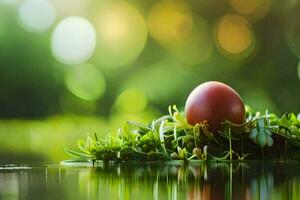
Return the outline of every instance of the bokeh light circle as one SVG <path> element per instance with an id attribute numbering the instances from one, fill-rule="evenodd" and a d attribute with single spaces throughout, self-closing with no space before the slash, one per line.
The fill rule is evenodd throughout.
<path id="1" fill-rule="evenodd" d="M 56 26 L 54 31 L 52 35 L 52 53 L 56 59 L 64 64 L 81 64 L 87 61 L 92 55 L 95 49 L 96 45 L 96 33 L 94 28 L 90 22 L 84 18 L 80 17 L 72 16 L 74 17 L 69 17 L 63 20 Z"/>
<path id="2" fill-rule="evenodd" d="M 43 32 L 49 29 L 54 22 L 56 17 L 56 14 L 55 9 L 53 5 L 50 1 L 46 0 L 24 0 L 20 5 L 18 11 L 18 16 L 20 21 L 22 25 L 27 31 L 34 32 Z"/>
<path id="3" fill-rule="evenodd" d="M 297 69 L 298 74 L 298 78 L 300 81 L 300 61 L 299 61 Z"/>
<path id="4" fill-rule="evenodd" d="M 182 40 L 177 42 L 175 42 L 167 47 L 170 51 L 174 53 L 184 64 L 191 65 L 197 65 L 203 63 L 208 60 L 211 56 L 213 52 L 213 43 L 211 27 L 210 28 L 209 23 L 203 18 L 199 17 L 194 20 L 193 30 L 192 28 L 192 30 L 188 36 Z"/>
<path id="5" fill-rule="evenodd" d="M 256 0 L 230 0 L 230 3 L 233 8 L 239 12 L 246 14 L 249 14 L 255 12 L 255 9 L 256 11 L 258 5 L 258 1 Z"/>
<path id="6" fill-rule="evenodd" d="M 83 65 L 79 65 L 72 68 L 66 73 L 65 79 L 65 83 L 70 92 L 76 96 L 82 99 L 87 100 L 94 100 L 98 99 L 102 96 L 104 95 L 106 88 L 106 83 L 104 78 L 100 71 L 94 66 L 90 64 L 85 64 Z"/>
<path id="7" fill-rule="evenodd" d="M 269 12 L 271 5 L 271 0 L 230 0 L 230 3 L 233 8 L 237 11 L 242 14 L 244 14 L 254 19 L 258 20 L 264 17 Z"/>
<path id="8" fill-rule="evenodd" d="M 252 46 L 253 46 L 254 42 L 254 37 L 252 33 L 251 27 L 247 20 L 241 16 L 240 15 L 232 14 L 226 14 L 220 19 L 216 29 L 216 41 L 221 50 L 225 51 L 226 53 L 235 55 L 240 54 L 244 52 Z"/>
<path id="9" fill-rule="evenodd" d="M 0 0 L 0 4 L 13 5 L 17 5 L 15 4 L 19 3 L 20 0 Z"/>
<path id="10" fill-rule="evenodd" d="M 136 59 L 140 54 L 144 48 L 147 40 L 147 28 L 143 17 L 140 13 L 135 7 L 128 3 L 124 1 L 116 1 L 112 0 L 112 1 L 101 2 L 95 18 L 95 25 L 97 30 L 98 36 L 98 41 L 97 56 L 100 62 L 104 65 L 117 67 L 126 65 L 130 63 Z"/>
<path id="11" fill-rule="evenodd" d="M 152 37 L 154 38 L 159 42 L 163 44 L 167 44 L 182 40 L 192 31 L 193 21 L 189 7 L 185 3 L 181 1 L 172 1 L 166 0 L 168 1 L 162 1 L 157 3 L 150 9 L 148 17 L 148 21 L 149 31 Z"/>
<path id="12" fill-rule="evenodd" d="M 116 104 L 117 109 L 121 112 L 130 113 L 136 113 L 141 112 L 146 109 L 147 103 L 147 99 L 145 95 L 142 91 L 135 89 L 127 89 L 121 93 L 117 99 Z"/>
<path id="13" fill-rule="evenodd" d="M 85 16 L 90 12 L 91 0 L 51 0 L 56 8 L 57 16 L 62 17 L 67 17 L 76 15 L 79 16 Z"/>
<path id="14" fill-rule="evenodd" d="M 291 7 L 286 11 L 288 14 L 285 21 L 285 37 L 286 35 L 287 44 L 290 50 L 296 55 L 299 60 L 300 58 L 300 3 L 292 7 Z"/>
<path id="15" fill-rule="evenodd" d="M 147 21 L 149 28 L 150 35 L 160 44 L 169 51 L 173 53 L 182 63 L 189 65 L 194 65 L 202 63 L 208 59 L 212 53 L 213 47 L 211 28 L 206 20 L 199 16 L 192 17 L 192 13 L 188 5 L 182 1 L 174 1 L 166 0 L 164 1 L 160 1 L 155 4 L 150 9 Z"/>

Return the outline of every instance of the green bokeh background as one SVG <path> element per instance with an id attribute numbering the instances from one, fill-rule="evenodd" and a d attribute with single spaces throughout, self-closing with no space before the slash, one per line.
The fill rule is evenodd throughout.
<path id="1" fill-rule="evenodd" d="M 146 44 L 136 58 L 120 66 L 111 66 L 104 64 L 99 39 L 93 55 L 85 62 L 94 66 L 100 73 L 105 82 L 103 94 L 92 100 L 81 98 L 72 92 L 64 79 L 80 65 L 66 65 L 55 59 L 51 50 L 51 38 L 57 24 L 62 20 L 70 16 L 80 16 L 90 21 L 97 31 L 97 16 L 108 1 L 76 0 L 74 4 L 87 3 L 74 10 L 70 1 L 62 0 L 67 2 L 63 8 L 51 1 L 57 11 L 64 10 L 64 14 L 58 13 L 52 25 L 45 31 L 39 33 L 25 30 L 17 14 L 24 1 L 0 0 L 0 133 L 0 157 L 2 162 L 58 161 L 67 158 L 63 151 L 63 146 L 75 147 L 77 139 L 96 132 L 100 134 L 113 133 L 127 120 L 136 120 L 146 122 L 167 112 L 168 105 L 175 104 L 182 109 L 189 92 L 199 84 L 211 80 L 222 81 L 237 90 L 247 104 L 259 110 L 267 109 L 279 115 L 285 112 L 300 112 L 300 70 L 298 66 L 300 55 L 300 1 L 271 1 L 266 13 L 258 18 L 254 14 L 242 12 L 233 5 L 235 1 L 211 0 L 168 1 L 167 5 L 181 5 L 188 10 L 186 14 L 193 22 L 193 26 L 200 27 L 182 43 L 175 40 L 164 43 L 163 38 L 157 38 L 148 23 L 154 6 L 164 1 L 151 0 L 139 1 L 125 1 L 130 5 L 142 16 L 147 27 L 147 37 Z M 246 21 L 252 35 L 252 46 L 239 54 L 232 55 L 221 50 L 215 35 L 219 20 L 228 13 L 241 16 Z M 118 60 L 137 50 L 129 48 L 121 52 L 119 57 L 106 58 Z M 198 53 L 197 49 L 208 43 L 208 47 Z M 157 18 L 158 22 L 162 21 L 161 26 L 168 26 L 163 19 Z M 128 31 L 133 33 L 140 27 L 134 27 Z M 179 32 L 186 31 L 184 23 Z M 204 57 L 206 51 L 210 51 L 210 56 Z M 171 19 L 173 15 L 168 16 L 167 7 L 165 15 Z M 137 39 L 129 37 L 128 41 Z M 118 4 L 122 1 L 114 1 Z"/>

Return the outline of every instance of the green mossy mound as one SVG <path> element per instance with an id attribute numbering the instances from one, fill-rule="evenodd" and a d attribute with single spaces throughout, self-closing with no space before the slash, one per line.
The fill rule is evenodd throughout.
<path id="1" fill-rule="evenodd" d="M 246 121 L 242 124 L 236 124 L 226 121 L 223 124 L 223 131 L 213 133 L 209 131 L 209 124 L 205 121 L 199 124 L 193 126 L 187 123 L 185 119 L 184 114 L 179 112 L 176 106 L 169 107 L 169 115 L 163 116 L 146 125 L 134 122 L 127 122 L 123 127 L 119 129 L 116 136 L 108 135 L 104 138 L 98 138 L 96 134 L 93 139 L 89 135 L 85 141 L 79 139 L 78 144 L 80 152 L 65 148 L 66 153 L 74 157 L 74 161 L 94 161 L 98 160 L 123 162 L 130 161 L 148 161 L 171 160 L 216 160 L 220 161 L 225 160 L 277 160 L 296 159 L 300 158 L 297 153 L 300 142 L 300 119 L 294 113 L 285 113 L 280 119 L 274 114 L 267 112 L 263 115 L 258 112 L 254 112 L 246 106 Z"/>

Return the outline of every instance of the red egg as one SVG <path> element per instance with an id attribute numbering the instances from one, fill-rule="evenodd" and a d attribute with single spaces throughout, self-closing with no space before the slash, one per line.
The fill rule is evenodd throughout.
<path id="1" fill-rule="evenodd" d="M 241 98 L 237 92 L 227 85 L 223 83 L 215 81 L 209 81 L 211 82 L 206 82 L 200 85 L 193 90 L 188 97 L 186 102 L 185 109 L 186 118 L 188 123 L 194 125 L 197 123 L 203 122 L 205 119 L 208 122 L 210 131 L 215 132 L 222 130 L 222 122 L 228 120 L 234 123 L 239 124 L 243 123 L 245 116 L 245 107 L 243 102 Z"/>

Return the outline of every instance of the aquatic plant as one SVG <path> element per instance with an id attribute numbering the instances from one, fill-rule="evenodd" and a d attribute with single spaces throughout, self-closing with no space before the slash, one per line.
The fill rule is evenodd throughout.
<path id="1" fill-rule="evenodd" d="M 93 137 L 88 135 L 85 141 L 79 140 L 77 144 L 80 151 L 76 151 L 66 148 L 64 151 L 73 157 L 72 161 L 98 161 L 96 160 L 121 162 L 132 161 L 153 161 L 182 160 L 186 161 L 193 160 L 214 160 L 218 161 L 231 160 L 260 159 L 278 159 L 283 160 L 288 158 L 286 151 L 289 145 L 300 147 L 300 115 L 297 116 L 293 113 L 285 113 L 280 119 L 274 114 L 267 111 L 263 114 L 259 112 L 255 112 L 246 105 L 246 117 L 243 124 L 236 124 L 226 120 L 222 124 L 222 131 L 212 132 L 209 129 L 209 124 L 205 121 L 192 125 L 187 122 L 183 112 L 179 111 L 176 106 L 169 106 L 169 114 L 152 121 L 148 124 L 143 124 L 136 122 L 128 122 L 114 134 L 108 134 L 103 138 L 99 138 L 95 132 Z"/>

